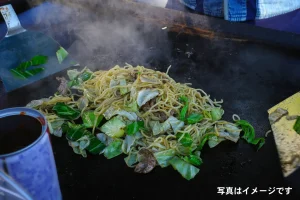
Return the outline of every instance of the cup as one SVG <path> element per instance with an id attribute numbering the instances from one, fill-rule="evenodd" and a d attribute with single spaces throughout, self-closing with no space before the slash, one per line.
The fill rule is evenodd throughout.
<path id="1" fill-rule="evenodd" d="M 0 110 L 0 193 L 0 200 L 8 198 L 9 191 L 17 191 L 21 188 L 24 192 L 23 198 L 26 194 L 31 195 L 32 199 L 43 200 L 58 200 L 62 199 L 56 167 L 51 145 L 46 119 L 44 115 L 37 111 L 29 108 L 17 107 Z M 18 184 L 13 187 L 21 187 L 18 189 L 11 190 L 12 184 L 8 184 L 7 178 L 1 176 L 1 173 L 7 175 L 11 178 L 13 183 L 14 182 Z M 9 189 L 8 193 L 4 191 Z M 5 190 L 1 192 L 1 188 Z"/>

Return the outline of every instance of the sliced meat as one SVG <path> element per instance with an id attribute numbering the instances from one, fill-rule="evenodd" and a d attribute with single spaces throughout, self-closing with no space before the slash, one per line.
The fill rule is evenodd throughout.
<path id="1" fill-rule="evenodd" d="M 164 122 L 165 121 L 170 117 L 168 116 L 163 112 L 161 111 L 158 112 L 155 112 L 154 115 L 158 118 L 159 118 L 160 123 Z"/>
<path id="2" fill-rule="evenodd" d="M 294 115 L 290 116 L 287 116 L 286 119 L 289 120 L 295 120 L 300 116 Z"/>
<path id="3" fill-rule="evenodd" d="M 277 108 L 276 110 L 269 115 L 269 120 L 271 125 L 280 120 L 283 116 L 288 115 L 288 111 L 284 109 L 280 108 Z"/>
<path id="4" fill-rule="evenodd" d="M 134 71 L 130 73 L 130 80 L 131 82 L 135 82 L 136 78 L 137 80 L 138 74 L 138 70 L 134 70 Z"/>
<path id="5" fill-rule="evenodd" d="M 145 113 L 147 111 L 154 106 L 156 102 L 156 101 L 155 97 L 154 99 L 152 99 L 144 104 L 141 108 Z"/>
<path id="6" fill-rule="evenodd" d="M 150 150 L 146 149 L 141 149 L 138 153 L 139 162 L 137 166 L 136 166 L 134 171 L 138 173 L 148 173 L 154 169 L 156 165 L 156 160 L 153 154 Z"/>
<path id="7" fill-rule="evenodd" d="M 68 81 L 63 77 L 56 77 L 57 80 L 60 81 L 60 84 L 58 88 L 58 92 L 62 95 L 67 95 L 68 91 L 68 87 L 67 85 Z"/>
<path id="8" fill-rule="evenodd" d="M 176 112 L 176 110 L 172 109 L 170 112 L 170 114 L 171 116 L 175 116 Z"/>

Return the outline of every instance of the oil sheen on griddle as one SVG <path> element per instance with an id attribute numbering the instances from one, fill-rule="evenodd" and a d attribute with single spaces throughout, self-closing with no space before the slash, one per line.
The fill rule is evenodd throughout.
<path id="1" fill-rule="evenodd" d="M 41 135 L 42 127 L 41 123 L 35 118 L 30 116 L 22 115 L 13 115 L 6 117 L 0 118 L 0 155 L 5 154 L 11 153 L 19 150 L 31 144 Z"/>

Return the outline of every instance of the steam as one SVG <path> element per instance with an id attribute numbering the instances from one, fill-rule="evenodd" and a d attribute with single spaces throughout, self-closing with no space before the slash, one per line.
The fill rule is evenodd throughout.
<path id="1" fill-rule="evenodd" d="M 168 38 L 167 31 L 162 30 L 161 27 L 154 26 L 150 23 L 143 23 L 142 18 L 147 18 L 147 8 L 142 12 L 139 9 L 139 16 L 134 13 L 134 9 L 124 7 L 124 1 L 118 0 L 56 0 L 43 6 L 38 10 L 35 23 L 42 25 L 48 30 L 45 32 L 58 41 L 70 54 L 74 58 L 82 65 L 86 65 L 92 69 L 98 69 L 110 68 L 117 64 L 123 66 L 126 62 L 135 65 L 139 65 L 150 66 L 156 63 L 156 59 L 165 60 L 166 68 L 168 65 L 168 59 L 170 59 L 170 44 Z M 31 6 L 38 5 L 40 0 L 30 0 Z M 141 12 L 144 16 L 140 16 Z"/>

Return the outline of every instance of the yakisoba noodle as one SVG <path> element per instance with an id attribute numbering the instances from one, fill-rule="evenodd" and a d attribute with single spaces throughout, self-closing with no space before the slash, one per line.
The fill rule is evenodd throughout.
<path id="1" fill-rule="evenodd" d="M 207 140 L 211 142 L 210 145 L 214 146 L 226 139 L 231 140 L 236 142 L 239 137 L 240 129 L 233 123 L 222 120 L 220 116 L 217 120 L 213 116 L 213 112 L 218 111 L 218 115 L 222 116 L 224 112 L 221 108 L 222 101 L 213 100 L 201 89 L 195 89 L 191 87 L 189 83 L 184 84 L 176 82 L 168 74 L 170 67 L 168 68 L 167 73 L 156 71 L 140 66 L 134 67 L 128 64 L 124 67 L 116 66 L 107 71 L 102 70 L 93 72 L 91 78 L 70 89 L 67 94 L 56 94 L 52 97 L 36 106 L 33 106 L 45 114 L 50 124 L 62 119 L 53 112 L 52 107 L 57 103 L 61 102 L 75 109 L 79 109 L 79 101 L 81 97 L 88 101 L 88 105 L 80 110 L 81 115 L 86 111 L 94 111 L 96 118 L 106 114 L 109 109 L 118 110 L 125 110 L 128 106 L 138 101 L 138 94 L 143 90 L 154 90 L 160 94 L 150 99 L 135 112 L 139 120 L 144 122 L 144 129 L 139 130 L 141 136 L 131 147 L 129 152 L 124 153 L 130 155 L 137 154 L 140 149 L 147 149 L 154 153 L 171 149 L 175 150 L 177 156 L 187 156 L 191 152 L 198 151 L 199 145 Z M 188 106 L 186 116 L 196 113 L 203 116 L 202 120 L 196 123 L 185 123 L 174 133 L 173 129 L 169 128 L 161 133 L 155 135 L 153 131 L 153 122 L 162 124 L 172 117 L 180 122 L 179 120 L 182 110 L 186 103 L 180 100 L 182 96 L 188 98 Z M 180 143 L 187 132 L 192 137 L 192 143 L 188 152 Z M 101 131 L 95 124 L 91 131 L 95 135 Z M 238 115 L 233 115 L 233 120 L 239 120 Z M 230 132 L 239 133 L 233 137 Z M 84 73 L 85 69 L 77 74 Z M 124 80 L 122 85 L 120 80 Z M 74 88 L 78 92 L 73 92 Z M 125 136 L 120 139 L 124 139 Z"/>
<path id="2" fill-rule="evenodd" d="M 94 73 L 95 78 L 84 83 L 83 87 L 87 90 L 93 88 L 94 92 L 90 94 L 95 97 L 94 101 L 95 113 L 98 115 L 102 115 L 112 104 L 121 108 L 132 100 L 129 93 L 123 97 L 117 98 L 113 95 L 116 88 L 129 88 L 134 87 L 138 89 L 141 88 L 150 88 L 148 87 L 159 89 L 160 95 L 156 100 L 157 103 L 152 106 L 149 110 L 138 116 L 147 123 L 149 119 L 157 119 L 152 113 L 159 112 L 163 112 L 170 117 L 171 110 L 176 109 L 176 113 L 180 114 L 180 109 L 183 105 L 178 99 L 182 96 L 188 97 L 189 101 L 189 113 L 200 113 L 204 110 L 209 112 L 212 107 L 220 107 L 220 105 L 223 101 L 216 101 L 211 100 L 209 95 L 208 95 L 201 89 L 195 89 L 190 87 L 186 84 L 176 83 L 168 74 L 138 66 L 136 68 L 130 65 L 128 65 L 123 68 L 117 66 L 108 71 L 99 71 Z M 135 82 L 122 87 L 120 86 L 109 87 L 112 79 L 117 79 L 118 76 L 123 75 L 128 81 L 131 75 L 137 72 L 137 71 L 153 80 L 157 81 L 157 83 L 145 83 Z M 175 148 L 174 141 L 176 137 L 172 137 L 164 138 L 169 135 L 163 136 L 146 139 L 145 141 L 147 145 L 146 148 L 156 147 L 159 149 L 168 149 L 172 147 Z M 208 128 L 213 126 L 219 122 L 209 123 L 207 122 L 200 127 L 196 124 L 187 126 L 182 132 L 189 132 L 196 140 L 200 139 Z M 146 138 L 150 136 L 143 134 Z M 229 122 L 222 122 L 221 120 L 220 124 Z M 170 143 L 174 145 L 169 145 Z"/>

